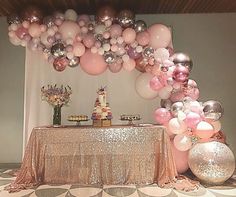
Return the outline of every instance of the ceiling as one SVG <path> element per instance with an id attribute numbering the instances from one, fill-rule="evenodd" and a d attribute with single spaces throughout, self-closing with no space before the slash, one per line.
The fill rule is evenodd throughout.
<path id="1" fill-rule="evenodd" d="M 170 13 L 211 13 L 236 12 L 236 0 L 0 0 L 0 16 L 6 16 L 14 13 L 18 13 L 28 5 L 35 5 L 44 10 L 45 14 L 48 14 L 56 10 L 60 10 L 63 11 L 69 8 L 71 8 L 82 14 L 95 14 L 97 9 L 102 5 L 109 3 L 117 10 L 123 9 L 125 8 L 133 10 L 137 14 L 147 14 Z"/>

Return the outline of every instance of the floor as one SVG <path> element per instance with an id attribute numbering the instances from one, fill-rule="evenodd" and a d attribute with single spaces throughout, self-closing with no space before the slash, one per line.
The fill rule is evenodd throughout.
<path id="1" fill-rule="evenodd" d="M 171 189 L 162 189 L 155 185 L 140 186 L 132 185 L 125 186 L 117 185 L 104 185 L 103 187 L 99 186 L 77 185 L 42 185 L 38 187 L 31 189 L 25 190 L 15 193 L 9 193 L 3 188 L 10 183 L 15 179 L 11 169 L 0 169 L 0 197 L 115 197 L 177 197 L 197 196 L 204 197 L 236 197 L 236 174 L 229 180 L 221 186 L 207 187 L 201 186 L 197 191 L 189 192 L 184 192 L 178 191 Z"/>

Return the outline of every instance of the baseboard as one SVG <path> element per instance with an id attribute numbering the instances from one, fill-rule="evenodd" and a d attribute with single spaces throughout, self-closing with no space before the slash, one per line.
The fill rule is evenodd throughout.
<path id="1" fill-rule="evenodd" d="M 0 169 L 9 169 L 20 168 L 21 164 L 22 163 L 0 163 Z"/>

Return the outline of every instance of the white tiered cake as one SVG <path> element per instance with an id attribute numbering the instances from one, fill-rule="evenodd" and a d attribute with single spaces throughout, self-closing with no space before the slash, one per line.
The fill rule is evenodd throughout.
<path id="1" fill-rule="evenodd" d="M 111 108 L 110 108 L 108 103 L 107 102 L 107 97 L 106 99 L 107 93 L 105 89 L 106 88 L 100 88 L 97 93 L 98 95 L 96 99 L 92 115 L 91 119 L 93 120 L 93 125 L 96 126 L 110 126 L 111 124 L 112 115 Z"/>

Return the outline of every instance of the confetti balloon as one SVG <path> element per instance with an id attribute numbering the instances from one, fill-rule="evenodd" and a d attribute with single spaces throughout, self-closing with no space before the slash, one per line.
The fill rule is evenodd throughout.
<path id="1" fill-rule="evenodd" d="M 189 166 L 194 175 L 200 179 L 204 183 L 217 185 L 221 184 L 231 177 L 235 169 L 235 159 L 233 153 L 229 148 L 228 146 L 222 143 L 213 141 L 211 142 L 201 143 L 197 143 L 189 152 L 188 160 Z"/>

